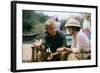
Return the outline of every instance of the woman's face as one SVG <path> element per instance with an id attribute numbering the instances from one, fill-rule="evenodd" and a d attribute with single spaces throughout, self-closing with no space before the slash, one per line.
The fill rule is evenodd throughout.
<path id="1" fill-rule="evenodd" d="M 68 30 L 71 35 L 73 35 L 74 31 L 72 27 L 68 27 Z"/>

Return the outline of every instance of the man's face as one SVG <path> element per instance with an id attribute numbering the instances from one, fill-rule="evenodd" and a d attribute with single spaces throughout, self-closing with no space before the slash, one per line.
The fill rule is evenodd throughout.
<path id="1" fill-rule="evenodd" d="M 48 32 L 51 36 L 55 36 L 56 34 L 56 30 L 55 25 L 52 25 L 48 28 L 47 32 L 48 30 Z"/>

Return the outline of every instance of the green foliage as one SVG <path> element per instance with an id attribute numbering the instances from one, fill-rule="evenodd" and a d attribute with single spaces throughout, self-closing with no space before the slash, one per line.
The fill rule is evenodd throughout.
<path id="1" fill-rule="evenodd" d="M 43 25 L 44 23 L 48 18 L 48 16 L 47 16 L 42 13 L 36 13 L 36 11 L 30 10 L 23 10 L 23 33 L 29 33 L 36 32 L 40 32 L 41 31 L 35 29 L 39 28 L 37 29 L 42 29 L 37 27 L 40 27 L 41 22 Z"/>

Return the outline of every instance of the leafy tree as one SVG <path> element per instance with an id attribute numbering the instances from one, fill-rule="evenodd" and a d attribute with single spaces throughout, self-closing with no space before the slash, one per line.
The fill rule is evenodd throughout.
<path id="1" fill-rule="evenodd" d="M 36 11 L 30 10 L 23 10 L 23 33 L 28 33 L 37 32 L 41 32 L 37 29 L 41 29 L 40 24 L 42 24 L 43 26 L 44 23 L 49 17 L 45 15 L 42 13 L 36 13 Z"/>

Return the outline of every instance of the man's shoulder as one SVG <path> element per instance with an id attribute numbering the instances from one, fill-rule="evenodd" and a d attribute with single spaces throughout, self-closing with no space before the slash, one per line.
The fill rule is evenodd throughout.
<path id="1" fill-rule="evenodd" d="M 44 37 L 45 39 L 49 38 L 49 33 L 47 32 L 44 33 Z"/>
<path id="2" fill-rule="evenodd" d="M 62 36 L 64 36 L 64 33 L 61 31 L 57 31 L 57 35 Z"/>

